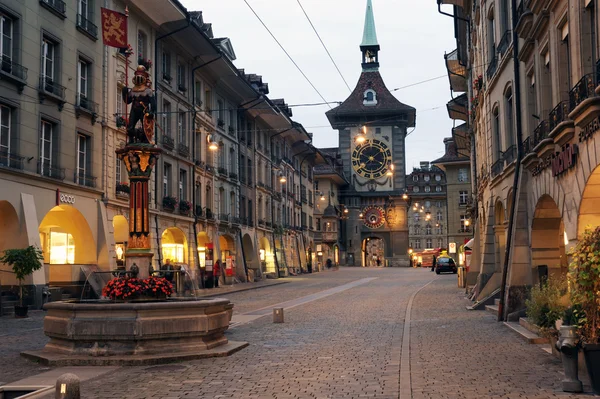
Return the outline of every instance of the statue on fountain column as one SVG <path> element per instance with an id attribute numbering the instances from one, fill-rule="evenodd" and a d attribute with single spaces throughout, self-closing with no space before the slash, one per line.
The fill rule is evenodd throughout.
<path id="1" fill-rule="evenodd" d="M 156 110 L 156 103 L 154 94 L 151 87 L 151 82 L 149 73 L 144 65 L 139 65 L 134 74 L 133 80 L 134 88 L 123 87 L 122 92 L 122 96 L 126 104 L 131 104 L 131 108 L 127 128 L 128 144 L 154 144 L 154 125 L 155 121 L 154 117 Z M 137 123 L 141 123 L 141 128 L 136 127 Z"/>

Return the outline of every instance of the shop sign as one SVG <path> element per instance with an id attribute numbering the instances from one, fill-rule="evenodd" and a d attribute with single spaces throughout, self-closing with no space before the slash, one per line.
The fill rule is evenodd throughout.
<path id="1" fill-rule="evenodd" d="M 61 203 L 74 205 L 75 203 L 75 196 L 71 194 L 65 193 L 61 193 L 59 189 L 57 189 L 56 192 L 56 204 L 60 206 Z"/>
<path id="2" fill-rule="evenodd" d="M 534 176 L 541 174 L 546 168 L 551 167 L 553 176 L 557 177 L 564 173 L 576 165 L 577 160 L 578 148 L 577 144 L 567 144 L 561 148 L 561 151 L 551 154 L 540 160 L 539 164 L 533 169 L 532 174 Z"/>
<path id="3" fill-rule="evenodd" d="M 452 242 L 450 243 L 449 244 L 449 253 L 452 254 L 456 253 L 456 243 Z"/>
<path id="4" fill-rule="evenodd" d="M 554 177 L 557 177 L 564 173 L 576 165 L 578 150 L 578 146 L 575 144 L 571 145 L 567 144 L 562 149 L 562 150 L 555 155 L 552 161 L 552 172 Z"/>
<path id="5" fill-rule="evenodd" d="M 600 117 L 595 117 L 593 120 L 582 128 L 579 133 L 579 142 L 583 142 L 586 141 L 591 138 L 593 134 L 595 134 L 599 129 L 600 131 Z"/>

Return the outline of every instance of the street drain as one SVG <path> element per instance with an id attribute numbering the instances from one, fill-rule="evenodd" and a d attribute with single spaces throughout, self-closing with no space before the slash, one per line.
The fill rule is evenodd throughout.
<path id="1" fill-rule="evenodd" d="M 172 372 L 181 371 L 187 369 L 187 367 L 182 365 L 163 365 L 159 366 L 154 366 L 146 368 L 144 369 L 148 371 L 168 372 Z"/>

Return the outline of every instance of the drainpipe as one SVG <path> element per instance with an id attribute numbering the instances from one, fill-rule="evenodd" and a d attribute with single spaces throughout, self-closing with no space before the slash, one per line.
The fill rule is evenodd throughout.
<path id="1" fill-rule="evenodd" d="M 514 175 L 512 198 L 511 197 L 512 204 L 509 222 L 503 270 L 499 305 L 498 310 L 498 322 L 503 321 L 505 317 L 505 301 L 507 280 L 513 235 L 517 205 L 516 201 L 519 188 L 520 178 L 521 162 L 523 155 L 521 118 L 521 103 L 520 80 L 520 65 L 518 55 L 518 37 L 516 28 L 517 24 L 517 7 L 516 0 L 511 0 L 513 53 L 514 79 L 514 92 L 516 113 L 515 114 L 517 141 L 517 156 Z"/>
<path id="2" fill-rule="evenodd" d="M 196 104 L 196 95 L 195 88 L 196 88 L 194 76 L 197 70 L 214 62 L 223 57 L 221 53 L 219 56 L 211 60 L 193 68 L 191 71 L 191 78 L 190 83 L 192 86 L 192 104 L 193 110 L 192 117 L 193 115 L 192 128 L 192 150 L 195 154 L 196 146 L 196 112 L 195 108 Z M 194 220 L 193 225 L 195 248 L 194 254 L 195 252 L 196 263 L 201 273 L 201 287 L 204 288 L 204 275 L 203 270 L 200 266 L 200 263 L 198 251 L 198 237 L 197 239 L 198 232 L 197 228 L 198 220 L 198 216 L 196 211 L 197 203 L 196 190 L 194 190 L 193 197 L 193 202 Z M 195 161 L 194 163 L 192 176 L 192 180 L 194 183 L 194 187 L 196 187 L 196 176 Z"/>

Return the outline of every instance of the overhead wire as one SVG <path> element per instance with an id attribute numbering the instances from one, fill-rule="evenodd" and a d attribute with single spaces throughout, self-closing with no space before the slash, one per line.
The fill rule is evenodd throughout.
<path id="1" fill-rule="evenodd" d="M 263 21 L 254 9 L 247 0 L 243 0 L 263 26 L 275 41 L 290 60 L 315 91 L 319 96 L 329 107 L 331 109 L 329 103 L 320 92 L 300 67 L 283 46 Z"/>
<path id="2" fill-rule="evenodd" d="M 351 93 L 352 90 L 340 70 L 337 64 L 330 53 L 327 47 L 323 41 L 315 26 L 302 5 L 300 0 L 297 0 L 298 5 L 299 5 L 308 21 L 316 35 L 333 64 L 341 78 L 348 89 Z"/>

